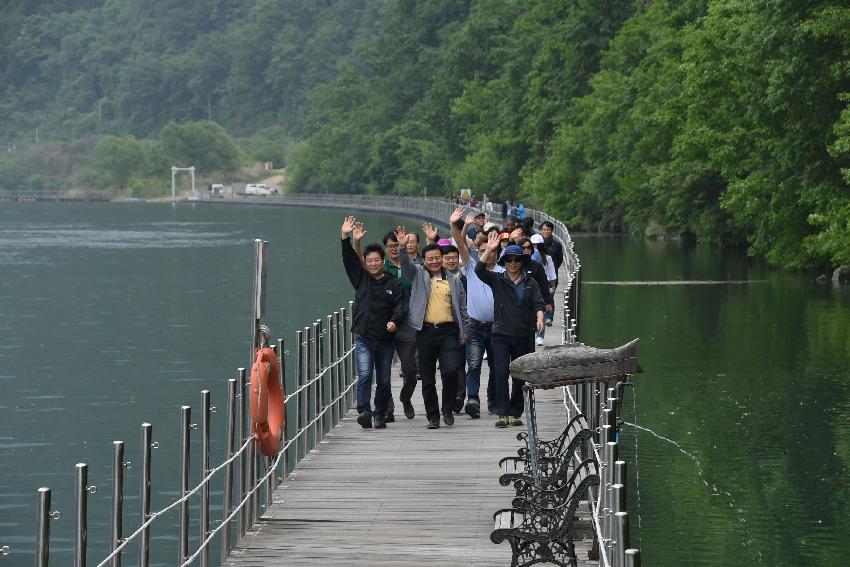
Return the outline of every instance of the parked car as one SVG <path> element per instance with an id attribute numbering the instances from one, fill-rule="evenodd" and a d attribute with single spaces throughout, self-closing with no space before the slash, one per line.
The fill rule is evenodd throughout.
<path id="1" fill-rule="evenodd" d="M 279 193 L 278 189 L 265 184 L 247 184 L 245 188 L 245 194 L 250 195 L 254 195 L 267 196 L 276 195 Z"/>

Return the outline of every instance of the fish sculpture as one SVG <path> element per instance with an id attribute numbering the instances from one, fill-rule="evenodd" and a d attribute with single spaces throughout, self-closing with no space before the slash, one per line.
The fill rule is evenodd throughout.
<path id="1" fill-rule="evenodd" d="M 639 339 L 634 339 L 626 344 L 612 349 L 597 348 L 580 343 L 570 343 L 541 350 L 519 357 L 509 364 L 511 377 L 536 385 L 543 385 L 566 381 L 577 381 L 639 373 L 644 372 L 637 362 L 636 353 Z"/>

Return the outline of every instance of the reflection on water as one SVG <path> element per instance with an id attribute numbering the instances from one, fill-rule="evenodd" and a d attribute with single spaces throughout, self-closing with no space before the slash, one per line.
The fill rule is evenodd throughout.
<path id="1" fill-rule="evenodd" d="M 641 519 L 632 526 L 645 561 L 652 565 L 742 566 L 759 563 L 775 566 L 844 566 L 844 539 L 850 528 L 845 512 L 850 502 L 850 418 L 846 411 L 850 394 L 850 290 L 814 285 L 812 276 L 775 272 L 759 263 L 730 252 L 680 243 L 577 237 L 585 280 L 633 282 L 687 280 L 759 281 L 758 285 L 589 285 L 582 288 L 582 340 L 607 347 L 641 336 L 640 361 L 647 372 L 634 378 L 636 404 L 625 403 L 626 420 L 639 426 L 622 430 L 620 454 L 629 464 L 631 481 L 639 480 L 639 489 L 629 493 L 629 510 Z"/>

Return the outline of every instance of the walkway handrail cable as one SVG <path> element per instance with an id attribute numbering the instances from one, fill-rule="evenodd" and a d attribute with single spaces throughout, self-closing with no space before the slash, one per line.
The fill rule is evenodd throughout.
<path id="1" fill-rule="evenodd" d="M 236 460 L 251 444 L 253 437 L 249 437 L 236 453 L 213 469 L 192 489 L 183 496 L 159 511 L 151 512 L 148 519 L 134 532 L 123 539 L 122 543 L 96 566 L 103 567 L 111 561 L 130 543 L 155 521 L 160 516 L 170 511 L 193 496 L 211 480 L 217 472 Z M 311 421 L 298 431 L 299 432 L 283 445 L 267 473 L 236 507 L 231 515 L 222 522 L 201 545 L 193 556 L 182 565 L 189 565 L 208 544 L 211 539 L 232 520 L 248 500 L 267 479 L 278 465 L 284 454 L 291 446 L 306 431 L 321 419 L 332 405 L 342 400 L 355 383 L 351 382 L 348 387 L 327 406 Z M 310 386 L 315 384 L 329 370 L 337 366 L 355 350 L 351 348 L 342 357 L 326 368 L 317 376 L 284 398 L 284 403 L 288 402 Z"/>

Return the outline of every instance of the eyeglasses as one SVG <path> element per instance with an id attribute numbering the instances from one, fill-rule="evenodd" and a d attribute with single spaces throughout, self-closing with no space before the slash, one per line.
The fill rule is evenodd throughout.
<path id="1" fill-rule="evenodd" d="M 522 262 L 522 259 L 518 257 L 514 256 L 510 256 L 505 258 L 505 263 L 515 263 Z"/>
<path id="2" fill-rule="evenodd" d="M 442 257 L 444 261 L 457 261 L 459 260 L 458 256 L 450 255 L 446 255 Z"/>
<path id="3" fill-rule="evenodd" d="M 533 246 L 529 245 L 525 245 L 521 247 L 525 250 L 533 250 Z"/>

